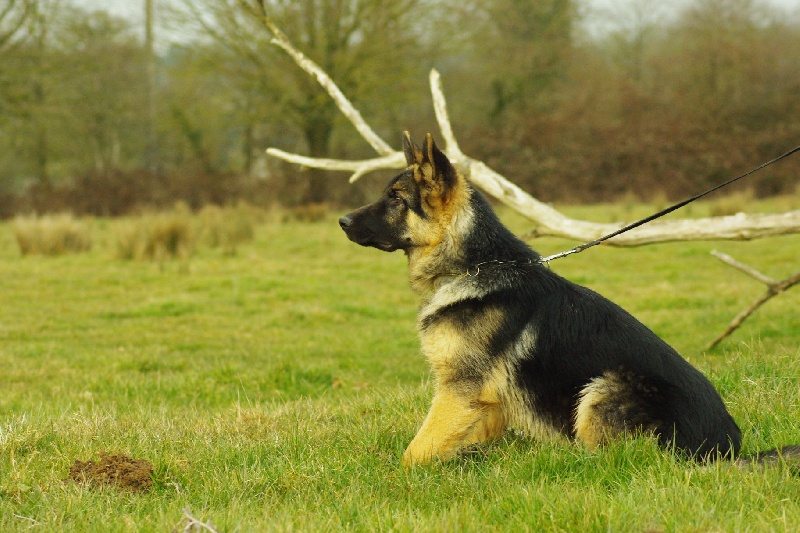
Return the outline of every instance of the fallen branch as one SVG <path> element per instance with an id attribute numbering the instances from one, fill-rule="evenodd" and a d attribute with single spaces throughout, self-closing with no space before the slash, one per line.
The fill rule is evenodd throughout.
<path id="1" fill-rule="evenodd" d="M 396 152 L 388 156 L 366 160 L 356 161 L 349 161 L 333 159 L 315 158 L 289 153 L 279 149 L 274 148 L 267 149 L 268 154 L 286 161 L 303 166 L 327 170 L 344 171 L 354 172 L 350 179 L 351 184 L 364 174 L 377 170 L 402 168 L 405 163 L 405 159 L 402 152 Z"/>
<path id="2" fill-rule="evenodd" d="M 267 27 L 273 35 L 272 43 L 286 51 L 302 69 L 314 77 L 328 93 L 348 120 L 352 123 L 361 135 L 379 155 L 388 156 L 394 153 L 393 149 L 373 131 L 363 118 L 359 112 L 346 97 L 324 70 L 294 47 L 284 33 L 274 24 L 270 18 L 265 16 L 264 20 Z"/>
<path id="3" fill-rule="evenodd" d="M 485 192 L 536 223 L 537 227 L 528 236 L 557 236 L 582 241 L 592 241 L 617 230 L 627 224 L 605 224 L 572 219 L 533 197 L 482 162 L 466 156 L 457 143 L 448 115 L 439 73 L 433 69 L 430 74 L 430 82 L 436 116 L 445 146 L 444 151 L 461 172 Z M 609 240 L 608 244 L 619 246 L 631 246 L 670 241 L 713 240 L 747 240 L 779 235 L 800 233 L 800 209 L 780 214 L 739 214 L 733 216 L 661 221 L 655 221 Z M 269 155 L 308 167 L 352 172 L 351 182 L 370 172 L 381 169 L 401 169 L 405 167 L 405 159 L 400 151 L 395 151 L 373 131 L 357 110 L 328 75 L 315 63 L 299 51 L 269 18 L 265 17 L 265 24 L 274 36 L 272 42 L 288 53 L 302 69 L 317 80 L 335 102 L 343 114 L 378 154 L 379 158 L 353 161 L 313 158 L 289 153 L 273 148 L 266 150 Z"/>
<path id="4" fill-rule="evenodd" d="M 733 319 L 724 332 L 708 345 L 707 349 L 713 348 L 734 331 L 758 308 L 769 300 L 800 282 L 800 271 L 782 280 L 776 280 L 765 275 L 749 266 L 739 262 L 728 255 L 714 250 L 710 253 L 721 261 L 741 271 L 767 285 L 768 289 L 764 294 L 752 302 L 747 308 L 742 311 Z"/>
<path id="5" fill-rule="evenodd" d="M 183 513 L 183 517 L 179 523 L 173 529 L 173 531 L 187 533 L 202 531 L 206 531 L 210 533 L 219 533 L 210 522 L 206 523 L 194 517 L 191 513 L 189 509 L 184 509 Z"/>

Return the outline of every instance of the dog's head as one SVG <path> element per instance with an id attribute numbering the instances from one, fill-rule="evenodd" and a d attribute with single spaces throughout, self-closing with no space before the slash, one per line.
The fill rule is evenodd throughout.
<path id="1" fill-rule="evenodd" d="M 341 217 L 338 222 L 350 240 L 364 246 L 370 246 L 386 251 L 404 250 L 407 254 L 413 249 L 434 247 L 441 242 L 446 227 L 450 225 L 454 212 L 461 203 L 459 191 L 466 188 L 466 183 L 443 153 L 436 146 L 431 135 L 427 134 L 421 148 L 414 143 L 409 134 L 405 131 L 403 145 L 408 168 L 392 179 L 378 200 Z"/>

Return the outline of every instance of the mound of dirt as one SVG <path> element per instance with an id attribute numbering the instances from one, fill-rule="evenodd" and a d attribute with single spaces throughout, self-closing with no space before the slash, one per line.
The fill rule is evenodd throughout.
<path id="1" fill-rule="evenodd" d="M 121 489 L 131 490 L 136 492 L 148 490 L 152 484 L 153 465 L 146 460 L 138 459 L 133 459 L 123 454 L 111 455 L 101 452 L 99 462 L 76 460 L 70 469 L 68 480 L 80 483 L 85 483 L 95 486 L 111 486 Z"/>

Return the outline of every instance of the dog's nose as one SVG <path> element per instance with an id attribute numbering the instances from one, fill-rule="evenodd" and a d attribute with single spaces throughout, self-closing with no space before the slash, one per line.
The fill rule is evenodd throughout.
<path id="1" fill-rule="evenodd" d="M 347 215 L 343 215 L 339 220 L 340 227 L 343 229 L 347 229 L 352 223 L 352 219 Z"/>

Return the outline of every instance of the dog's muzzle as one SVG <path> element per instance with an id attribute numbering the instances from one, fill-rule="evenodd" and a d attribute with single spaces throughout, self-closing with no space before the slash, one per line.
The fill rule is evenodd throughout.
<path id="1" fill-rule="evenodd" d="M 399 247 L 389 239 L 381 239 L 372 229 L 368 228 L 362 223 L 356 223 L 355 217 L 351 216 L 353 213 L 342 216 L 339 220 L 339 225 L 345 233 L 349 240 L 363 246 L 374 247 L 387 252 L 395 251 Z"/>

